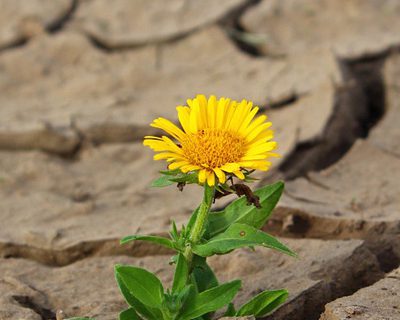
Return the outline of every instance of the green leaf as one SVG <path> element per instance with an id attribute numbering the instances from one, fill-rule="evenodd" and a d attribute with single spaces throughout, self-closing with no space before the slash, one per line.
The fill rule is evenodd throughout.
<path id="1" fill-rule="evenodd" d="M 178 169 L 174 170 L 161 171 L 159 172 L 163 175 L 158 178 L 154 180 L 151 184 L 152 187 L 163 187 L 171 185 L 175 183 L 185 183 L 190 184 L 199 182 L 198 181 L 198 174 L 199 173 L 195 172 L 184 173 Z"/>
<path id="2" fill-rule="evenodd" d="M 190 320 L 203 315 L 217 310 L 221 308 L 231 302 L 234 297 L 241 286 L 241 280 L 234 280 L 236 281 L 229 282 L 205 291 L 200 293 L 192 292 L 192 295 L 187 298 L 186 302 L 183 307 L 178 319 L 183 320 Z"/>
<path id="3" fill-rule="evenodd" d="M 192 229 L 195 222 L 197 218 L 198 213 L 200 208 L 200 206 L 196 208 L 193 212 L 187 224 L 186 230 L 189 234 L 191 230 Z"/>
<path id="4" fill-rule="evenodd" d="M 240 316 L 253 315 L 257 317 L 261 317 L 266 315 L 272 311 L 280 305 L 287 299 L 288 295 L 287 290 L 282 289 L 284 290 L 265 291 L 253 297 L 250 301 L 245 304 L 237 311 L 236 316 Z"/>
<path id="5" fill-rule="evenodd" d="M 228 307 L 225 313 L 224 312 L 224 317 L 232 317 L 236 315 L 236 311 L 233 303 L 229 303 Z"/>
<path id="6" fill-rule="evenodd" d="M 165 175 L 163 175 L 158 178 L 152 181 L 151 186 L 152 187 L 165 187 L 173 184 L 176 182 L 171 181 L 169 176 Z"/>
<path id="7" fill-rule="evenodd" d="M 150 307 L 155 308 L 161 308 L 163 300 L 164 294 L 164 290 L 162 285 L 160 281 L 155 275 L 148 271 L 137 267 L 117 265 L 115 267 L 115 271 L 117 275 L 122 281 L 131 294 L 136 298 L 143 304 Z"/>
<path id="8" fill-rule="evenodd" d="M 121 312 L 120 312 L 119 316 L 119 320 L 142 320 L 133 308 L 129 308 L 125 310 Z"/>
<path id="9" fill-rule="evenodd" d="M 132 241 L 139 240 L 146 241 L 158 244 L 162 246 L 166 247 L 170 249 L 176 250 L 174 244 L 170 239 L 162 237 L 157 236 L 141 235 L 133 235 L 131 236 L 127 236 L 120 240 L 120 244 L 124 244 L 129 242 Z"/>
<path id="10" fill-rule="evenodd" d="M 214 273 L 207 263 L 205 258 L 195 255 L 194 254 L 193 261 L 193 268 L 191 276 L 193 285 L 194 283 L 198 292 L 202 292 L 212 288 L 218 286 L 218 281 Z"/>
<path id="11" fill-rule="evenodd" d="M 210 236 L 212 237 L 224 231 L 233 223 L 243 223 L 258 229 L 262 227 L 265 223 L 279 200 L 284 188 L 284 183 L 280 181 L 274 184 L 262 187 L 254 192 L 260 199 L 261 208 L 259 209 L 252 205 L 248 205 L 246 197 L 243 196 L 230 204 L 222 211 L 209 214 L 209 225 L 208 227 Z"/>
<path id="12" fill-rule="evenodd" d="M 75 317 L 66 319 L 64 320 L 95 320 L 94 318 L 82 317 Z"/>
<path id="13" fill-rule="evenodd" d="M 120 277 L 117 273 L 115 273 L 115 277 L 118 284 L 120 290 L 125 299 L 130 306 L 134 307 L 135 310 L 146 319 L 149 320 L 157 320 L 162 319 L 162 316 L 161 312 L 157 309 L 146 306 L 133 296 L 125 285 Z"/>
<path id="14" fill-rule="evenodd" d="M 172 288 L 172 292 L 174 293 L 182 291 L 186 285 L 187 280 L 189 272 L 189 267 L 186 259 L 183 255 L 183 254 L 179 253 L 177 261 L 177 264 L 174 276 Z"/>
<path id="15" fill-rule="evenodd" d="M 175 241 L 178 241 L 179 239 L 179 234 L 177 229 L 176 224 L 174 220 L 172 220 L 172 228 L 170 232 L 170 234 L 171 238 Z"/>
<path id="16" fill-rule="evenodd" d="M 296 256 L 296 254 L 272 236 L 266 233 L 244 224 L 234 223 L 224 232 L 211 239 L 207 242 L 203 244 L 193 246 L 192 249 L 195 254 L 203 257 L 207 257 L 216 254 L 223 254 L 238 248 L 252 246 L 263 246 L 269 248 L 275 249 L 292 256 Z"/>
<path id="17" fill-rule="evenodd" d="M 179 169 L 175 169 L 173 170 L 160 170 L 159 173 L 163 174 L 161 175 L 166 175 L 175 176 L 183 172 Z"/>
<path id="18" fill-rule="evenodd" d="M 170 177 L 169 180 L 177 183 L 181 182 L 182 183 L 189 183 L 187 184 L 197 183 L 198 179 L 198 175 L 197 172 L 193 172 L 191 173 L 183 174 L 183 173 L 175 177 Z"/>

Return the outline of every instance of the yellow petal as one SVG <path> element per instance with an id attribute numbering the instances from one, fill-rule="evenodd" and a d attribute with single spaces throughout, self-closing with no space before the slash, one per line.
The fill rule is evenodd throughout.
<path id="1" fill-rule="evenodd" d="M 188 164 L 188 162 L 186 161 L 177 161 L 179 162 L 174 162 L 169 165 L 168 167 L 170 170 L 174 170 L 179 168 L 183 166 Z"/>
<path id="2" fill-rule="evenodd" d="M 273 130 L 265 130 L 265 131 L 258 135 L 254 140 L 249 143 L 247 143 L 247 147 L 250 148 L 251 148 L 260 144 L 262 144 L 269 141 L 270 140 L 274 137 L 274 133 Z"/>
<path id="3" fill-rule="evenodd" d="M 274 150 L 277 146 L 277 142 L 273 141 L 269 142 L 267 142 L 254 147 L 249 149 L 246 153 L 246 156 L 256 155 L 265 153 L 266 152 Z"/>
<path id="4" fill-rule="evenodd" d="M 242 180 L 246 178 L 245 177 L 243 173 L 239 170 L 237 171 L 232 172 L 237 176 L 235 177 L 237 177 Z"/>
<path id="5" fill-rule="evenodd" d="M 240 166 L 236 163 L 228 163 L 220 167 L 220 169 L 226 172 L 232 172 L 240 170 Z"/>
<path id="6" fill-rule="evenodd" d="M 207 171 L 207 182 L 209 186 L 214 186 L 215 184 L 215 175 L 213 171 Z"/>
<path id="7" fill-rule="evenodd" d="M 228 101 L 229 103 L 229 99 L 224 99 L 226 98 L 222 97 L 218 100 L 216 110 L 216 114 L 215 127 L 220 129 L 223 127 L 224 119 L 227 108 L 226 109 L 227 103 Z"/>
<path id="8" fill-rule="evenodd" d="M 168 158 L 179 159 L 183 159 L 182 156 L 179 155 L 175 153 L 160 153 L 155 155 L 154 155 L 153 159 L 155 160 L 170 159 Z"/>
<path id="9" fill-rule="evenodd" d="M 267 158 L 268 156 L 264 154 L 256 155 L 247 155 L 247 154 L 241 158 L 241 161 L 247 161 L 262 160 Z"/>
<path id="10" fill-rule="evenodd" d="M 207 97 L 206 99 L 205 95 L 200 95 L 200 94 L 196 96 L 196 99 L 199 105 L 199 117 L 201 118 L 202 122 L 201 126 L 198 128 L 201 129 L 207 127 L 208 127 L 208 123 L 209 119 L 208 120 L 207 103 Z"/>
<path id="11" fill-rule="evenodd" d="M 190 133 L 190 109 L 187 107 L 181 106 L 179 106 L 176 108 L 178 113 L 178 118 L 180 122 L 182 127 L 186 133 Z"/>
<path id="12" fill-rule="evenodd" d="M 257 113 L 259 109 L 260 108 L 256 107 L 249 112 L 244 120 L 241 125 L 239 130 L 238 131 L 239 133 L 244 134 L 248 126 L 253 119 L 254 117 Z"/>
<path id="13" fill-rule="evenodd" d="M 176 151 L 176 149 L 175 148 L 164 141 L 160 141 L 156 140 L 147 139 L 143 141 L 143 145 L 146 146 L 150 147 L 153 150 L 158 152 L 161 151 Z M 179 153 L 178 151 L 177 153 Z"/>
<path id="14" fill-rule="evenodd" d="M 255 169 L 265 171 L 269 169 L 272 164 L 271 163 L 271 162 L 263 160 L 257 160 L 255 161 L 241 161 L 240 163 L 241 167 L 247 168 L 250 169 Z"/>
<path id="15" fill-rule="evenodd" d="M 267 116 L 265 115 L 260 115 L 252 122 L 250 124 L 244 131 L 244 136 L 247 136 L 249 134 L 257 127 L 267 120 Z"/>
<path id="16" fill-rule="evenodd" d="M 193 165 L 189 164 L 181 167 L 181 171 L 184 173 L 186 173 L 190 171 L 194 171 L 200 169 L 200 167 L 196 165 Z"/>
<path id="17" fill-rule="evenodd" d="M 196 133 L 198 129 L 198 123 L 200 116 L 200 109 L 199 104 L 197 99 L 195 99 L 194 98 L 192 107 L 190 111 L 189 124 L 190 132 L 192 133 Z"/>
<path id="18" fill-rule="evenodd" d="M 216 97 L 213 95 L 211 95 L 208 100 L 207 110 L 208 118 L 208 124 L 210 128 L 214 128 L 215 126 L 216 110 L 217 104 Z"/>
<path id="19" fill-rule="evenodd" d="M 159 119 L 154 120 L 152 124 L 150 125 L 153 127 L 158 128 L 163 130 L 177 139 L 181 139 L 184 135 L 183 131 L 170 121 L 166 119 L 162 118 L 157 118 Z"/>
<path id="20" fill-rule="evenodd" d="M 237 104 L 237 102 L 236 101 L 232 101 L 228 104 L 226 114 L 226 118 L 224 123 L 223 128 L 228 129 L 230 126 L 231 121 L 235 113 L 236 108 Z"/>
<path id="21" fill-rule="evenodd" d="M 228 128 L 232 130 L 237 132 L 243 120 L 243 115 L 246 113 L 247 109 L 247 102 L 246 100 L 242 100 L 240 104 L 236 107 L 234 114 Z"/>
<path id="22" fill-rule="evenodd" d="M 283 156 L 277 153 L 269 152 L 268 152 L 266 153 L 267 157 L 273 157 L 280 158 Z"/>
<path id="23" fill-rule="evenodd" d="M 145 136 L 144 139 L 151 139 L 158 140 L 162 140 L 162 138 L 161 137 L 153 136 Z"/>
<path id="24" fill-rule="evenodd" d="M 219 168 L 214 168 L 213 170 L 218 178 L 219 182 L 221 183 L 225 183 L 226 181 L 226 176 L 224 172 Z"/>
<path id="25" fill-rule="evenodd" d="M 261 132 L 268 129 L 272 124 L 271 122 L 267 122 L 260 125 L 253 130 L 247 135 L 246 139 L 250 142 L 256 138 Z"/>
<path id="26" fill-rule="evenodd" d="M 198 176 L 199 181 L 202 185 L 206 180 L 206 169 L 203 169 L 199 171 Z"/>
<path id="27" fill-rule="evenodd" d="M 177 146 L 171 139 L 165 136 L 162 136 L 162 139 L 171 149 L 172 150 L 177 153 L 179 154 L 183 154 L 182 149 Z"/>

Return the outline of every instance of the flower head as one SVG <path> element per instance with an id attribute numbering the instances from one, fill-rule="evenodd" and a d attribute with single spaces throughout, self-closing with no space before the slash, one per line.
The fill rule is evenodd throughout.
<path id="1" fill-rule="evenodd" d="M 207 98 L 203 95 L 198 94 L 196 98 L 187 100 L 188 106 L 177 106 L 178 117 L 182 128 L 178 127 L 169 120 L 162 118 L 154 120 L 151 126 L 164 130 L 172 139 L 166 136 L 159 137 L 151 136 L 145 136 L 144 145 L 159 153 L 154 156 L 155 161 L 163 159 L 170 163 L 168 168 L 172 170 L 179 169 L 184 173 L 198 171 L 198 181 L 201 185 L 206 182 L 211 186 L 217 183 L 225 183 L 227 176 L 235 175 L 238 179 L 245 179 L 244 170 L 256 169 L 266 171 L 272 165 L 268 158 L 279 156 L 271 151 L 277 148 L 277 143 L 273 140 L 273 132 L 270 128 L 272 122 L 266 122 L 267 118 L 264 114 L 255 118 L 259 108 L 253 106 L 252 102 L 244 100 L 239 102 L 224 98 L 217 99 L 214 95 Z"/>

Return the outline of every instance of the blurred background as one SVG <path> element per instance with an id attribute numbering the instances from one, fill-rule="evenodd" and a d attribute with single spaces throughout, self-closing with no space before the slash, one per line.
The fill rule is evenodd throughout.
<path id="1" fill-rule="evenodd" d="M 282 158 L 276 160 L 271 171 L 260 174 L 253 188 L 281 179 L 287 181 L 284 196 L 264 230 L 280 236 L 303 257 L 299 261 L 266 252 L 243 251 L 213 261 L 222 279 L 246 277 L 238 302 L 266 288 L 288 287 L 291 294 L 289 302 L 267 319 L 311 320 L 316 319 L 336 320 L 348 315 L 372 316 L 383 312 L 374 303 L 379 295 L 371 285 L 400 264 L 400 146 L 400 0 L 0 0 L 0 253 L 0 319 L 55 319 L 57 309 L 63 309 L 68 316 L 89 315 L 101 319 L 114 319 L 124 305 L 113 282 L 112 267 L 117 262 L 145 265 L 169 282 L 171 275 L 162 248 L 141 244 L 119 247 L 118 238 L 135 233 L 166 234 L 172 218 L 181 226 L 199 202 L 201 192 L 194 186 L 187 186 L 181 194 L 176 188 L 152 189 L 148 186 L 165 164 L 152 161 L 152 152 L 142 146 L 143 136 L 158 133 L 148 125 L 155 118 L 164 117 L 176 122 L 175 107 L 198 94 L 251 100 L 271 119 Z M 400 319 L 398 308 L 388 309 L 387 319 Z M 326 305 L 331 300 L 355 293 L 352 299 Z M 369 305 L 365 310 L 342 311 L 353 305 Z M 387 301 L 388 305 L 400 306 L 399 299 Z M 356 291 L 367 286 L 361 299 Z M 228 199 L 215 204 L 222 208 Z"/>

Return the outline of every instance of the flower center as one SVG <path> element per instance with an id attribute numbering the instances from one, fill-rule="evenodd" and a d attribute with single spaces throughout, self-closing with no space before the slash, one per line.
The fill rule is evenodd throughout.
<path id="1" fill-rule="evenodd" d="M 223 130 L 210 128 L 206 128 L 198 131 L 196 134 L 188 134 L 186 139 L 182 139 L 181 143 L 183 152 L 191 164 L 200 166 L 206 168 L 217 168 L 227 163 L 238 162 L 245 153 L 245 139 L 239 135 L 237 133 Z"/>

